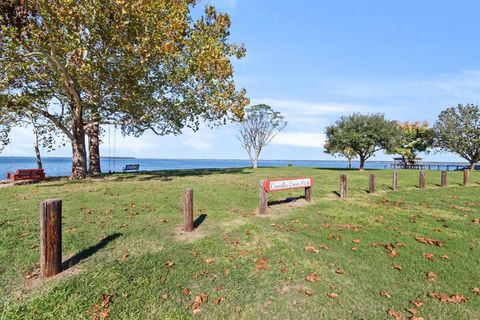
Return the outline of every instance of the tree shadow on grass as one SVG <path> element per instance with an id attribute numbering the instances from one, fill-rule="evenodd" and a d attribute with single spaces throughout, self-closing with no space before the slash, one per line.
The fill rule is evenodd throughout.
<path id="1" fill-rule="evenodd" d="M 82 261 L 90 257 L 113 241 L 123 235 L 120 233 L 115 233 L 106 237 L 96 244 L 89 247 L 79 252 L 62 263 L 63 270 L 66 270 L 78 264 Z"/>
<path id="2" fill-rule="evenodd" d="M 144 171 L 140 171 L 136 173 L 115 173 L 114 176 L 107 174 L 101 176 L 105 178 L 113 177 L 112 181 L 119 181 L 135 179 L 140 181 L 157 180 L 166 181 L 170 181 L 177 177 L 198 177 L 217 174 L 251 174 L 251 172 L 244 171 L 249 168 L 235 168 L 213 169 L 192 169 L 170 170 Z"/>

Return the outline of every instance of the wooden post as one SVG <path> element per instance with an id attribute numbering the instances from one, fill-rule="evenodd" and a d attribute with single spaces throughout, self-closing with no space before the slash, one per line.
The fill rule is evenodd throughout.
<path id="1" fill-rule="evenodd" d="M 396 171 L 393 172 L 392 181 L 392 190 L 396 191 L 398 188 L 398 172 Z"/>
<path id="2" fill-rule="evenodd" d="M 343 174 L 341 175 L 340 176 L 340 198 L 345 199 L 347 196 L 347 175 Z"/>
<path id="3" fill-rule="evenodd" d="M 41 276 L 45 278 L 53 276 L 61 272 L 62 268 L 62 200 L 55 199 L 53 200 L 46 200 L 40 204 L 40 268 Z"/>
<path id="4" fill-rule="evenodd" d="M 469 180 L 470 170 L 468 169 L 464 169 L 464 173 L 463 186 L 469 185 L 468 184 Z"/>
<path id="5" fill-rule="evenodd" d="M 441 187 L 446 187 L 448 183 L 448 172 L 447 170 L 443 170 L 441 173 Z"/>
<path id="6" fill-rule="evenodd" d="M 262 215 L 266 215 L 268 212 L 268 196 L 267 198 L 268 193 L 265 190 L 265 186 L 264 188 L 265 181 L 263 180 L 262 179 L 259 183 L 259 214 Z"/>
<path id="7" fill-rule="evenodd" d="M 190 188 L 186 188 L 184 191 L 184 231 L 187 232 L 192 232 L 193 230 L 193 190 Z"/>
<path id="8" fill-rule="evenodd" d="M 305 199 L 307 202 L 311 202 L 312 198 L 312 189 L 311 187 L 307 187 L 306 189 L 305 187 Z"/>
<path id="9" fill-rule="evenodd" d="M 419 177 L 419 188 L 424 189 L 426 186 L 426 174 L 425 170 L 420 170 Z"/>
<path id="10" fill-rule="evenodd" d="M 369 174 L 369 193 L 371 194 L 375 193 L 376 186 L 375 185 L 375 174 Z"/>

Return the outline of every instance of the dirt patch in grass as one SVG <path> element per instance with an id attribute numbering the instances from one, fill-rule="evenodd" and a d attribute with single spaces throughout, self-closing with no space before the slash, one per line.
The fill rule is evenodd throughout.
<path id="1" fill-rule="evenodd" d="M 182 226 L 177 226 L 173 231 L 172 235 L 175 240 L 175 241 L 180 242 L 190 243 L 202 238 L 206 236 L 206 232 L 200 228 L 196 228 L 191 232 L 186 232 L 184 231 Z"/>
<path id="2" fill-rule="evenodd" d="M 25 274 L 23 282 L 17 291 L 17 297 L 22 298 L 28 297 L 31 293 L 37 290 L 42 288 L 47 285 L 56 283 L 68 277 L 79 274 L 83 271 L 79 265 L 70 267 L 58 274 L 54 276 L 47 278 L 42 278 L 40 274 L 40 268 L 37 264 L 31 271 Z M 70 255 L 63 258 L 63 261 L 66 261 L 74 255 Z"/>

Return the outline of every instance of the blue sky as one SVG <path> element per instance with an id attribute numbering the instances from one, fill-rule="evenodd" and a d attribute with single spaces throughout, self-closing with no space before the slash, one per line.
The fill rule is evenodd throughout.
<path id="1" fill-rule="evenodd" d="M 480 8 L 480 1 L 410 0 L 395 1 L 375 0 L 340 0 L 336 1 L 310 0 L 289 1 L 251 0 L 205 0 L 199 2 L 198 8 L 212 2 L 219 10 L 229 13 L 232 19 L 231 41 L 246 44 L 247 57 L 234 63 L 236 81 L 239 87 L 245 87 L 253 104 L 266 103 L 286 116 L 289 125 L 261 154 L 262 159 L 331 159 L 322 150 L 324 128 L 342 115 L 354 112 L 384 112 L 389 119 L 406 120 L 425 120 L 433 123 L 441 110 L 459 103 L 480 103 L 480 25 L 477 21 Z M 238 127 L 233 124 L 217 129 L 202 128 L 197 134 L 186 130 L 182 136 L 158 137 L 149 133 L 140 138 L 123 138 L 117 132 L 116 141 L 116 154 L 122 156 L 161 158 L 248 158 L 236 139 Z M 13 155 L 33 156 L 32 139 L 29 128 L 15 130 L 13 137 Z M 450 154 L 430 154 L 423 157 L 432 160 L 459 160 Z M 44 155 L 59 156 L 70 156 L 70 148 L 66 147 Z M 108 154 L 108 137 L 104 137 L 103 156 Z M 387 160 L 393 157 L 379 153 L 375 159 Z M 1 155 L 10 155 L 10 147 Z M 110 138 L 113 145 L 113 133 Z"/>

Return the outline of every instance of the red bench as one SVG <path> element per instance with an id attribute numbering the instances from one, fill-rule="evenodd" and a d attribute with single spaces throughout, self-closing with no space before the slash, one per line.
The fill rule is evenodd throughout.
<path id="1" fill-rule="evenodd" d="M 39 181 L 45 179 L 45 174 L 43 169 L 17 169 L 15 173 L 7 173 L 7 179 L 14 181 L 23 180 L 32 180 Z"/>

